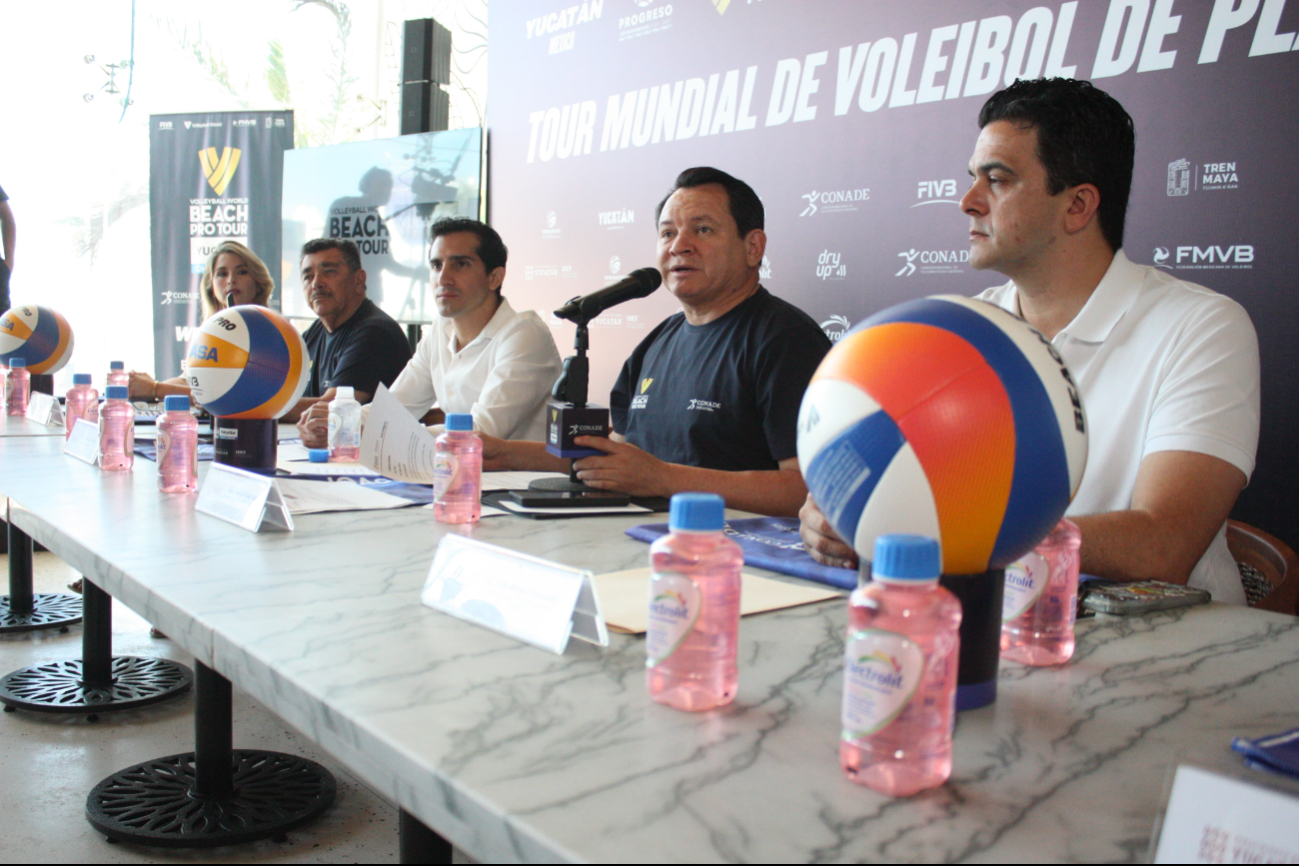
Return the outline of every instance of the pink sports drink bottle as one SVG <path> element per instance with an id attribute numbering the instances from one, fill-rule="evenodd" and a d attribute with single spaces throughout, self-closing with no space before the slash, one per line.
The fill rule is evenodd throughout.
<path id="1" fill-rule="evenodd" d="M 1003 623 L 1001 635 L 1001 656 L 1030 666 L 1048 666 L 1066 663 L 1072 656 L 1075 648 L 1074 628 L 1079 575 L 1081 534 L 1079 528 L 1066 518 L 1033 550 L 1007 568 L 1003 604 Z"/>
<path id="2" fill-rule="evenodd" d="M 6 375 L 5 399 L 7 416 L 25 416 L 30 398 L 30 375 L 26 368 L 25 358 L 11 357 L 8 363 L 8 371 Z"/>
<path id="3" fill-rule="evenodd" d="M 473 416 L 468 413 L 451 413 L 446 416 L 446 429 L 435 441 L 434 517 L 437 522 L 453 524 L 476 522 L 481 512 L 480 498 L 482 455 L 482 442 L 473 432 Z"/>
<path id="4" fill-rule="evenodd" d="M 99 406 L 99 394 L 91 385 L 91 375 L 79 373 L 73 376 L 74 386 L 66 393 L 65 408 L 65 418 L 66 430 L 65 439 L 70 438 L 77 419 L 81 418 L 93 423 L 98 424 Z"/>
<path id="5" fill-rule="evenodd" d="M 848 779 L 890 796 L 906 796 L 943 784 L 951 775 L 961 604 L 953 594 L 939 585 L 940 557 L 937 541 L 918 535 L 884 535 L 876 540 L 871 580 L 860 585 L 850 596 L 848 634 L 846 643 L 840 762 Z"/>
<path id="6" fill-rule="evenodd" d="M 134 451 L 134 409 L 127 399 L 127 387 L 119 385 L 111 385 L 106 388 L 107 400 L 100 413 L 100 468 L 106 471 L 129 470 L 133 467 Z"/>
<path id="7" fill-rule="evenodd" d="M 651 545 L 646 685 L 652 700 L 685 711 L 704 711 L 732 703 L 738 690 L 737 644 L 740 613 L 742 552 L 738 545 L 723 534 L 725 504 L 721 496 L 704 493 L 681 493 L 671 497 L 669 533 Z"/>
<path id="8" fill-rule="evenodd" d="M 183 395 L 169 395 L 164 398 L 165 414 L 157 420 L 157 459 L 159 489 L 165 493 L 189 493 L 197 490 L 197 421 L 190 412 L 190 397 Z"/>

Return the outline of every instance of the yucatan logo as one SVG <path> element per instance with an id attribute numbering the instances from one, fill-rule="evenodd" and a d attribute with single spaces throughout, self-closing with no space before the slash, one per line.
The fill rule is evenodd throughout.
<path id="1" fill-rule="evenodd" d="M 910 276 L 918 272 L 925 274 L 952 274 L 961 273 L 963 264 L 968 263 L 970 250 L 917 250 L 913 248 L 897 254 L 906 261 L 895 276 Z"/>
<path id="2" fill-rule="evenodd" d="M 611 230 L 617 230 L 634 223 L 635 215 L 632 209 L 617 210 L 601 212 L 597 213 L 598 224 Z"/>
<path id="3" fill-rule="evenodd" d="M 816 277 L 822 280 L 841 280 L 846 278 L 847 272 L 846 264 L 841 263 L 842 253 L 832 252 L 826 249 L 818 257 L 816 271 Z"/>
<path id="4" fill-rule="evenodd" d="M 201 166 L 208 184 L 218 196 L 224 195 L 225 191 L 234 175 L 241 157 L 241 150 L 237 148 L 224 147 L 219 156 L 215 147 L 209 147 L 198 152 Z"/>
<path id="5" fill-rule="evenodd" d="M 839 342 L 851 326 L 851 321 L 845 316 L 836 314 L 831 316 L 828 320 L 820 323 L 820 327 L 826 334 L 832 342 Z"/>
<path id="6" fill-rule="evenodd" d="M 821 192 L 816 190 L 801 196 L 807 203 L 804 209 L 798 216 L 802 217 L 815 215 L 819 210 L 825 213 L 842 212 L 850 212 L 858 210 L 860 203 L 870 200 L 870 188 L 857 188 Z"/>
<path id="7" fill-rule="evenodd" d="M 849 662 L 850 674 L 863 684 L 887 690 L 899 689 L 903 686 L 902 666 L 896 657 L 877 650 Z"/>

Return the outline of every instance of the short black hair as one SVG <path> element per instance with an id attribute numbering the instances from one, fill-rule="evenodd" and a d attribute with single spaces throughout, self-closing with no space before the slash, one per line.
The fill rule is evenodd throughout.
<path id="1" fill-rule="evenodd" d="M 979 129 L 1000 120 L 1037 129 L 1037 155 L 1047 171 L 1049 193 L 1054 196 L 1067 188 L 1086 183 L 1094 184 L 1101 194 L 1097 216 L 1105 240 L 1115 252 L 1122 247 L 1128 202 L 1131 190 L 1135 149 L 1135 128 L 1131 117 L 1117 100 L 1086 81 L 1060 78 L 1019 80 L 990 97 L 979 112 Z"/>
<path id="2" fill-rule="evenodd" d="M 740 238 L 746 238 L 751 231 L 765 228 L 765 211 L 761 201 L 753 189 L 746 183 L 721 170 L 710 167 L 693 167 L 680 173 L 671 189 L 656 208 L 655 221 L 656 227 L 663 209 L 671 195 L 680 189 L 693 188 L 710 184 L 719 184 L 726 190 L 730 212 L 736 223 Z"/>
<path id="3" fill-rule="evenodd" d="M 338 250 L 342 253 L 350 271 L 354 273 L 361 270 L 362 264 L 359 250 L 356 244 L 351 240 L 339 238 L 319 238 L 306 242 L 303 246 L 299 258 L 299 262 L 308 255 L 322 252 L 332 249 Z"/>
<path id="4" fill-rule="evenodd" d="M 475 219 L 456 217 L 443 217 L 432 224 L 430 231 L 430 244 L 439 237 L 451 234 L 466 232 L 474 234 L 478 239 L 477 255 L 483 263 L 487 274 L 500 267 L 505 267 L 508 256 L 508 251 L 499 234 L 490 226 Z"/>

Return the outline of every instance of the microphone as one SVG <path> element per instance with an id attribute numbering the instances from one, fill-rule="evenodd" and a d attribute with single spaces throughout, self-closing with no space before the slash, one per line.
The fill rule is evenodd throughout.
<path id="1" fill-rule="evenodd" d="M 581 324 L 595 317 L 605 310 L 621 303 L 650 295 L 661 285 L 662 277 L 657 268 L 641 268 L 630 273 L 627 277 L 612 285 L 589 294 L 572 299 L 554 313 L 557 317 Z"/>
<path id="2" fill-rule="evenodd" d="M 231 299 L 235 296 L 236 292 L 232 289 L 227 295 L 225 299 L 226 307 L 229 308 L 232 306 Z"/>

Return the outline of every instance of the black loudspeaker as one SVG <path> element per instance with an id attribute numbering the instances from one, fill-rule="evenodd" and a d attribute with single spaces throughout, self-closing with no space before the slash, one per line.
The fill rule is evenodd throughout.
<path id="1" fill-rule="evenodd" d="M 429 82 L 406 82 L 402 86 L 400 135 L 405 135 L 433 131 L 442 131 L 449 128 L 449 97 L 446 91 L 437 85 Z"/>
<path id="2" fill-rule="evenodd" d="M 402 78 L 403 83 L 428 81 L 437 84 L 448 85 L 450 80 L 451 32 L 431 18 L 411 20 L 405 21 Z"/>

